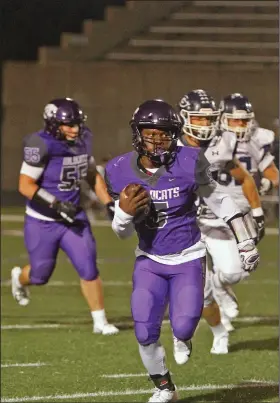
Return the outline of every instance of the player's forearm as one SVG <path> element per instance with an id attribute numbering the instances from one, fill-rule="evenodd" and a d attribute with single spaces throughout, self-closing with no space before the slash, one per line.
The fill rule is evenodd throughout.
<path id="1" fill-rule="evenodd" d="M 119 206 L 119 201 L 116 201 L 115 206 L 115 211 L 114 218 L 112 222 L 112 228 L 113 230 L 119 238 L 124 239 L 125 239 L 129 237 L 133 234 L 134 230 L 133 217 L 124 212 Z"/>
<path id="2" fill-rule="evenodd" d="M 107 187 L 105 182 L 102 176 L 98 173 L 96 173 L 95 185 L 94 190 L 99 200 L 105 205 L 113 201 L 107 190 Z"/>
<path id="3" fill-rule="evenodd" d="M 271 181 L 273 187 L 278 187 L 279 185 L 279 171 L 275 164 L 273 162 L 268 168 L 264 170 L 263 175 L 263 177 Z"/>
<path id="4" fill-rule="evenodd" d="M 259 193 L 254 180 L 253 177 L 248 175 L 244 180 L 242 184 L 242 190 L 252 209 L 261 208 L 261 202 L 260 198 Z"/>
<path id="5" fill-rule="evenodd" d="M 19 186 L 18 190 L 22 195 L 30 200 L 33 198 L 39 187 L 37 184 L 30 180 L 24 175 L 20 175 Z"/>

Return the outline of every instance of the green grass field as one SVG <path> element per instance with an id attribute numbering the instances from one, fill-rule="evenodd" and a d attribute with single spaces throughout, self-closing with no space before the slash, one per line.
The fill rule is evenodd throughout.
<path id="1" fill-rule="evenodd" d="M 81 295 L 76 274 L 64 254 L 60 255 L 55 273 L 48 286 L 31 288 L 32 300 L 27 307 L 19 307 L 11 296 L 9 283 L 10 271 L 14 265 L 23 265 L 28 261 L 21 233 L 23 224 L 19 222 L 2 222 L 1 246 L 2 250 L 2 309 L 1 388 L 2 402 L 31 402 L 35 401 L 72 402 L 145 402 L 150 396 L 153 386 L 146 375 L 138 354 L 138 347 L 134 335 L 130 311 L 131 275 L 133 269 L 135 238 L 125 241 L 118 240 L 109 227 L 93 228 L 98 244 L 99 269 L 104 282 L 106 308 L 109 319 L 120 326 L 121 330 L 118 336 L 108 337 L 92 334 L 92 321 L 85 302 Z M 167 353 L 167 361 L 183 402 L 278 402 L 278 396 L 278 256 L 278 236 L 268 235 L 260 245 L 261 265 L 248 281 L 234 287 L 240 302 L 240 316 L 234 323 L 236 330 L 230 337 L 230 354 L 223 356 L 210 355 L 212 336 L 205 322 L 201 321 L 193 340 L 193 353 L 190 361 L 184 366 L 177 366 L 172 356 L 172 338 L 168 323 L 163 325 L 161 338 Z M 37 366 L 22 366 L 22 364 L 36 364 Z"/>

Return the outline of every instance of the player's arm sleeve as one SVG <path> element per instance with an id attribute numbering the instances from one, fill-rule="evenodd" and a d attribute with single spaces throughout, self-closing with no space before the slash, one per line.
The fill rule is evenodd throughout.
<path id="1" fill-rule="evenodd" d="M 264 172 L 271 164 L 274 160 L 275 158 L 271 153 L 271 147 L 269 146 L 265 146 L 262 150 L 262 155 L 260 160 L 258 166 L 260 172 Z"/>
<path id="2" fill-rule="evenodd" d="M 126 213 L 120 208 L 119 204 L 119 200 L 115 200 L 115 209 L 114 218 L 112 222 L 112 228 L 113 230 L 120 239 L 125 239 L 133 235 L 135 229 L 132 219 L 133 221 L 133 216 L 131 216 Z"/>
<path id="3" fill-rule="evenodd" d="M 29 176 L 35 180 L 39 179 L 43 172 L 48 159 L 48 149 L 47 145 L 41 137 L 35 134 L 28 137 L 24 140 L 23 153 L 23 162 L 21 168 L 20 173 Z"/>
<path id="4" fill-rule="evenodd" d="M 272 150 L 273 144 L 275 137 L 274 131 L 261 129 L 256 133 L 256 138 L 255 140 L 259 150 L 258 161 L 258 168 L 260 172 L 262 172 L 273 162 L 275 157 L 272 154 Z"/>
<path id="5" fill-rule="evenodd" d="M 115 210 L 114 217 L 112 223 L 112 229 L 120 239 L 125 239 L 129 237 L 134 233 L 135 229 L 133 222 L 133 216 L 129 215 L 122 210 L 119 205 L 119 193 L 114 190 L 113 185 L 106 167 L 105 172 L 105 181 L 107 186 L 107 190 L 109 194 L 115 202 Z"/>

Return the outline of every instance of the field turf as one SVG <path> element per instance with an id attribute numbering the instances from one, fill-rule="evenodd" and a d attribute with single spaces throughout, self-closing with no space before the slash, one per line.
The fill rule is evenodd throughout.
<path id="1" fill-rule="evenodd" d="M 2 222 L 1 253 L 2 264 L 1 283 L 2 302 L 1 345 L 1 402 L 32 402 L 36 401 L 69 402 L 146 402 L 150 396 L 153 387 L 141 363 L 134 334 L 130 311 L 131 275 L 133 269 L 135 238 L 125 241 L 118 240 L 109 227 L 97 227 L 93 229 L 98 245 L 99 268 L 104 284 L 106 308 L 109 320 L 121 328 L 119 335 L 108 337 L 92 334 L 92 320 L 86 304 L 81 295 L 77 275 L 63 253 L 59 257 L 57 267 L 48 286 L 31 288 L 32 300 L 27 307 L 19 307 L 11 295 L 9 281 L 11 268 L 15 265 L 24 265 L 27 261 L 22 234 L 22 222 Z M 172 353 L 172 338 L 168 322 L 163 325 L 161 339 L 166 348 L 168 366 L 180 391 L 181 402 L 278 402 L 278 378 L 279 374 L 278 347 L 278 235 L 267 235 L 260 245 L 261 263 L 257 271 L 246 281 L 234 287 L 240 302 L 240 315 L 234 323 L 236 330 L 230 337 L 230 351 L 228 355 L 220 356 L 210 355 L 212 336 L 205 322 L 201 321 L 193 340 L 193 355 L 185 366 L 176 365 Z"/>

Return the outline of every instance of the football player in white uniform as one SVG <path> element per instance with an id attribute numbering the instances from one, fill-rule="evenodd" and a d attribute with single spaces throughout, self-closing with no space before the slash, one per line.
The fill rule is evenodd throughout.
<path id="1" fill-rule="evenodd" d="M 239 93 L 234 93 L 224 97 L 220 103 L 220 129 L 224 138 L 229 131 L 235 134 L 237 141 L 236 146 L 235 155 L 244 167 L 249 171 L 252 176 L 261 175 L 259 191 L 260 195 L 264 195 L 269 192 L 272 188 L 279 186 L 279 172 L 274 162 L 274 156 L 270 153 L 274 139 L 274 132 L 257 126 L 252 105 L 247 97 Z M 243 193 L 239 181 L 237 181 L 221 169 L 214 178 L 224 187 L 226 192 L 230 194 L 245 215 L 248 226 L 253 234 L 256 227 L 258 232 L 255 236 L 258 243 L 264 234 L 264 225 L 261 217 L 262 209 L 252 209 Z M 243 279 L 251 274 L 243 272 Z M 228 318 L 224 314 L 224 323 L 228 322 Z"/>
<path id="2" fill-rule="evenodd" d="M 212 291 L 212 281 L 216 282 L 222 304 L 231 316 L 236 315 L 237 306 L 234 295 L 228 294 L 227 285 L 236 283 L 241 280 L 243 272 L 236 241 L 228 225 L 223 223 L 206 205 L 198 201 L 198 218 L 202 235 L 207 247 L 208 257 L 208 264 L 212 259 L 214 272 L 207 270 L 204 294 L 204 308 L 203 315 L 211 328 L 214 338 L 211 353 L 216 354 L 226 354 L 228 350 L 228 333 L 221 321 L 219 307 L 215 301 Z M 216 173 L 223 169 L 230 177 L 243 183 L 240 187 L 248 200 L 250 206 L 254 209 L 260 209 L 261 204 L 256 185 L 251 175 L 241 165 L 237 160 L 232 161 L 236 145 L 236 138 L 231 131 L 217 136 L 218 122 L 220 114 L 212 97 L 203 90 L 194 90 L 185 95 L 179 102 L 180 114 L 184 122 L 182 135 L 178 145 L 205 148 L 205 156 L 211 164 L 212 173 Z M 179 365 L 186 362 L 190 353 L 180 341 L 174 338 L 174 358 Z M 257 210 L 262 217 L 263 213 Z"/>

